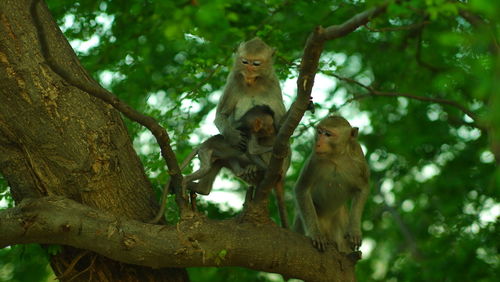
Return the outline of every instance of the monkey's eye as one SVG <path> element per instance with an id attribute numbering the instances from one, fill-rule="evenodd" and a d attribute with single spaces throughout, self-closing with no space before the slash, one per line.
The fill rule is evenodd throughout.
<path id="1" fill-rule="evenodd" d="M 318 128 L 318 131 L 317 131 L 319 135 L 325 135 L 326 137 L 330 137 L 334 135 L 330 132 L 324 129 L 320 128 Z"/>
<path id="2" fill-rule="evenodd" d="M 261 61 L 256 60 L 256 61 L 253 62 L 253 65 L 256 66 L 260 66 L 261 65 Z"/>
<path id="3" fill-rule="evenodd" d="M 248 64 L 249 63 L 247 59 L 242 59 L 242 63 L 244 64 Z"/>

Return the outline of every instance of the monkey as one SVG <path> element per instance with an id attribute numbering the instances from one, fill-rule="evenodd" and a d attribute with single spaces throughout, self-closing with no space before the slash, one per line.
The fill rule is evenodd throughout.
<path id="1" fill-rule="evenodd" d="M 200 160 L 200 169 L 184 178 L 186 186 L 190 190 L 203 195 L 208 195 L 211 191 L 213 182 L 216 176 L 222 167 L 228 168 L 237 176 L 251 184 L 257 184 L 260 178 L 255 176 L 258 170 L 262 171 L 266 169 L 269 160 L 262 157 L 271 151 L 276 134 L 276 129 L 274 121 L 274 112 L 267 106 L 255 106 L 242 116 L 236 124 L 245 139 L 246 148 L 235 146 L 230 142 L 221 134 L 213 136 L 205 141 L 194 151 L 187 158 L 192 159 L 197 153 Z M 200 179 L 198 183 L 192 181 Z"/>
<path id="2" fill-rule="evenodd" d="M 197 154 L 200 160 L 200 169 L 190 174 L 185 176 L 183 180 L 183 190 L 191 190 L 191 199 L 193 202 L 196 193 L 204 195 L 208 195 L 211 191 L 214 180 L 223 166 L 230 169 L 234 174 L 252 185 L 257 185 L 261 179 L 269 161 L 269 158 L 261 158 L 271 151 L 276 135 L 276 125 L 274 122 L 274 113 L 268 106 L 262 105 L 260 106 L 255 106 L 242 116 L 237 123 L 238 130 L 242 131 L 242 135 L 249 140 L 245 142 L 247 149 L 232 145 L 225 137 L 220 134 L 210 137 L 203 142 L 185 158 L 180 167 L 181 171 L 189 164 Z M 169 193 L 169 183 L 167 183 L 161 196 L 161 200 L 160 209 L 154 219 L 150 220 L 149 223 L 157 223 L 163 215 L 165 208 L 166 199 Z M 285 209 L 284 200 L 278 200 L 278 206 L 281 212 Z"/>
<path id="3" fill-rule="evenodd" d="M 276 49 L 270 47 L 263 41 L 257 37 L 240 44 L 234 56 L 234 61 L 233 66 L 228 76 L 226 84 L 221 98 L 216 110 L 216 116 L 214 122 L 220 133 L 234 144 L 246 148 L 245 139 L 241 131 L 236 128 L 236 121 L 253 106 L 260 105 L 268 105 L 274 113 L 274 119 L 279 128 L 283 122 L 286 112 L 279 82 L 273 67 L 273 57 Z M 279 205 L 284 205 L 284 183 L 283 179 L 289 166 L 290 160 L 290 155 L 288 155 L 280 173 L 282 178 L 277 185 L 275 190 Z M 288 228 L 287 220 L 285 214 L 287 210 L 283 209 L 280 212 L 283 227 Z M 271 153 L 265 155 L 270 159 Z"/>
<path id="4" fill-rule="evenodd" d="M 244 114 L 236 124 L 237 128 L 242 132 L 242 137 L 248 140 L 244 142 L 247 146 L 244 152 L 240 151 L 242 147 L 229 144 L 222 135 L 216 135 L 201 144 L 197 151 L 200 161 L 200 169 L 184 178 L 186 189 L 200 194 L 207 195 L 211 192 L 212 186 L 216 176 L 222 167 L 228 168 L 237 176 L 252 185 L 249 189 L 247 195 L 251 200 L 253 193 L 253 187 L 259 184 L 263 177 L 266 169 L 271 157 L 271 153 L 277 133 L 277 126 L 274 120 L 274 113 L 267 105 L 260 105 L 252 108 Z M 277 204 L 282 225 L 285 228 L 289 228 L 288 223 L 288 219 L 284 196 L 284 190 L 281 181 L 281 186 L 278 184 L 275 190 Z M 284 168 L 289 166 L 289 157 L 284 164 Z M 188 158 L 193 158 L 195 154 L 192 153 Z M 199 179 L 198 184 L 193 181 Z"/>
<path id="5" fill-rule="evenodd" d="M 235 54 L 233 67 L 228 76 L 224 90 L 216 109 L 216 116 L 214 122 L 221 134 L 229 140 L 233 144 L 245 147 L 245 139 L 241 131 L 237 129 L 237 122 L 248 110 L 257 105 L 267 105 L 274 113 L 274 120 L 279 126 L 281 123 L 286 111 L 278 79 L 273 68 L 273 57 L 275 50 L 269 46 L 263 41 L 257 37 L 241 44 L 240 44 Z"/>
<path id="6" fill-rule="evenodd" d="M 335 243 L 339 251 L 348 254 L 358 252 L 361 244 L 361 217 L 369 192 L 369 169 L 361 148 L 357 140 L 358 128 L 352 127 L 347 120 L 340 116 L 329 116 L 318 123 L 315 135 L 315 144 L 313 150 L 301 171 L 294 188 L 298 213 L 295 219 L 293 230 L 311 237 L 313 246 L 320 251 L 324 251 L 329 243 Z M 348 211 L 347 205 L 350 200 L 350 210 Z"/>

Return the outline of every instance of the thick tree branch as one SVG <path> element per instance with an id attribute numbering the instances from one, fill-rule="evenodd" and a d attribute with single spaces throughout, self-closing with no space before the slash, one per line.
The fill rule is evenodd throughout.
<path id="1" fill-rule="evenodd" d="M 59 33 L 61 38 L 65 38 L 59 28 L 51 21 L 48 23 L 42 23 L 39 14 L 44 13 L 50 14 L 44 1 L 38 0 L 33 0 L 30 8 L 30 12 L 36 29 L 41 51 L 51 69 L 69 83 L 81 90 L 109 104 L 130 119 L 139 123 L 151 131 L 160 147 L 162 157 L 165 159 L 170 174 L 173 180 L 173 184 L 176 189 L 176 199 L 182 213 L 187 210 L 187 205 L 184 196 L 181 192 L 180 185 L 182 181 L 182 176 L 175 154 L 170 145 L 170 139 L 166 130 L 153 118 L 137 111 L 122 101 L 112 93 L 100 86 L 86 71 L 80 64 L 81 72 L 85 74 L 85 79 L 78 77 L 64 68 L 58 63 L 56 58 L 52 53 L 47 38 L 47 32 Z"/>
<path id="2" fill-rule="evenodd" d="M 305 236 L 277 227 L 275 224 L 257 226 L 249 223 L 241 224 L 233 220 L 223 221 L 215 221 L 204 218 L 188 219 L 174 226 L 162 226 L 147 224 L 90 208 L 63 197 L 47 197 L 34 199 L 26 199 L 14 208 L 0 211 L 0 248 L 14 244 L 36 243 L 68 245 L 93 251 L 117 261 L 156 268 L 198 266 L 241 266 L 263 271 L 280 273 L 288 277 L 295 277 L 309 281 L 349 281 L 353 276 L 353 262 L 331 249 L 325 253 L 319 253 Z M 334 272 L 339 268 L 337 264 L 341 264 L 341 272 Z"/>

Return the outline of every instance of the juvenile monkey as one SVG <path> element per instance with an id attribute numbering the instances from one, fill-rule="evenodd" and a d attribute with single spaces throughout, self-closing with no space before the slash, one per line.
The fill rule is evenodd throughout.
<path id="1" fill-rule="evenodd" d="M 234 63 L 231 71 L 228 77 L 223 94 L 216 110 L 216 117 L 214 123 L 224 137 L 232 143 L 236 145 L 244 146 L 245 139 L 241 131 L 237 127 L 237 121 L 250 109 L 258 105 L 267 105 L 274 113 L 274 120 L 278 126 L 286 112 L 278 80 L 273 67 L 273 55 L 275 50 L 258 38 L 240 44 L 234 57 Z"/>
<path id="2" fill-rule="evenodd" d="M 328 243 L 335 243 L 339 251 L 347 253 L 358 251 L 361 244 L 361 218 L 363 209 L 369 193 L 369 170 L 361 148 L 357 140 L 358 128 L 352 126 L 343 118 L 339 116 L 331 116 L 322 120 L 317 127 L 313 151 L 302 170 L 295 186 L 295 195 L 298 206 L 298 214 L 295 219 L 294 230 L 312 238 L 312 243 L 318 250 L 324 251 Z M 349 212 L 347 206 L 349 201 L 351 202 Z"/>
<path id="3" fill-rule="evenodd" d="M 229 168 L 235 175 L 252 184 L 257 184 L 260 180 L 256 178 L 257 171 L 262 171 L 266 169 L 268 160 L 263 158 L 267 152 L 271 152 L 276 134 L 276 129 L 272 110 L 267 106 L 255 106 L 242 116 L 236 125 L 239 131 L 241 131 L 247 148 L 243 148 L 234 145 L 221 135 L 216 135 L 211 137 L 202 143 L 188 158 L 190 161 L 197 153 L 200 160 L 200 168 L 195 172 L 185 177 L 184 179 L 188 189 L 200 194 L 207 195 L 211 192 L 213 181 L 222 167 Z M 193 182 L 199 179 L 198 183 Z"/>

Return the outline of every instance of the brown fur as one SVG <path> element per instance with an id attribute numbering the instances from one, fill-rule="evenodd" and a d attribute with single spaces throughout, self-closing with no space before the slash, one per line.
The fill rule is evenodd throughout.
<path id="1" fill-rule="evenodd" d="M 357 139 L 358 128 L 354 128 L 343 118 L 339 116 L 331 116 L 321 121 L 317 127 L 316 139 L 313 151 L 303 168 L 295 186 L 295 193 L 298 210 L 294 225 L 295 230 L 312 238 L 314 246 L 322 252 L 330 242 L 336 244 L 340 252 L 358 251 L 361 241 L 361 216 L 369 191 L 368 179 L 369 175 L 368 167 Z M 350 212 L 347 206 L 351 200 Z"/>

